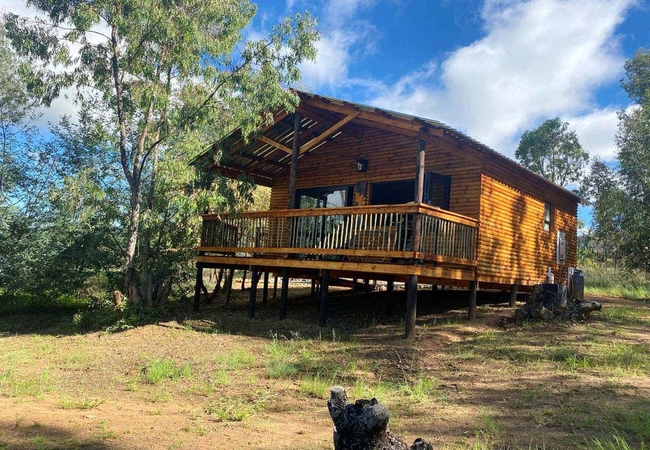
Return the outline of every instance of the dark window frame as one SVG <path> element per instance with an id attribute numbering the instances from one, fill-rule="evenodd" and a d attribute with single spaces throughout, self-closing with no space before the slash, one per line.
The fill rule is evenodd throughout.
<path id="1" fill-rule="evenodd" d="M 351 206 L 353 201 L 353 185 L 340 185 L 336 186 L 320 186 L 308 188 L 297 189 L 294 201 L 294 209 L 300 209 L 300 199 L 302 195 L 307 195 L 311 197 L 316 198 L 317 202 L 315 208 L 321 208 L 323 207 L 318 205 L 323 194 L 329 191 L 346 190 L 345 208 Z M 317 195 L 309 195 L 314 192 Z"/>
<path id="2" fill-rule="evenodd" d="M 450 198 L 451 176 L 439 174 L 434 172 L 426 172 L 424 179 L 423 203 L 449 210 L 450 204 Z M 375 201 L 376 196 L 375 189 L 382 186 L 387 186 L 399 183 L 409 184 L 412 189 L 404 198 L 409 200 L 402 203 L 388 203 L 391 204 L 403 204 L 413 202 L 414 198 L 415 183 L 415 179 L 401 179 L 388 181 L 374 182 L 371 184 L 370 195 L 370 204 L 374 205 L 381 204 Z M 437 184 L 442 189 L 443 201 L 436 205 L 433 204 L 433 195 L 432 188 Z"/>
<path id="3" fill-rule="evenodd" d="M 543 227 L 544 231 L 546 231 L 550 232 L 552 228 L 553 220 L 553 208 L 551 202 L 545 200 L 544 204 Z"/>

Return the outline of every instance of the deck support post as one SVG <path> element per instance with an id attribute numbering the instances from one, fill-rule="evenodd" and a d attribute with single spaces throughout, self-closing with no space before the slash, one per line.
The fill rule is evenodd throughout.
<path id="1" fill-rule="evenodd" d="M 263 289 L 262 303 L 265 307 L 266 306 L 268 302 L 268 297 L 269 277 L 269 273 L 270 272 L 266 271 L 264 272 Z"/>
<path id="2" fill-rule="evenodd" d="M 245 289 L 245 284 L 248 270 L 244 268 L 243 275 L 241 283 L 241 290 L 244 291 Z"/>
<path id="3" fill-rule="evenodd" d="M 229 307 L 231 299 L 232 293 L 232 286 L 234 275 L 234 271 L 235 271 L 234 267 L 230 267 L 229 270 L 227 277 L 228 277 L 226 281 L 226 300 L 225 305 Z"/>
<path id="4" fill-rule="evenodd" d="M 477 302 L 477 289 L 478 281 L 470 281 L 469 286 L 469 297 L 468 320 L 475 320 L 476 316 Z"/>
<path id="5" fill-rule="evenodd" d="M 438 285 L 436 284 L 432 284 L 432 291 L 434 291 L 434 292 L 438 290 Z"/>
<path id="6" fill-rule="evenodd" d="M 311 280 L 311 288 L 310 297 L 311 299 L 315 298 L 316 292 L 316 281 L 313 277 Z"/>
<path id="7" fill-rule="evenodd" d="M 197 267 L 195 287 L 194 300 L 194 305 L 193 303 L 194 311 L 198 312 L 200 307 L 200 303 L 201 289 L 203 285 L 203 266 L 201 263 L 197 263 L 196 267 Z"/>
<path id="8" fill-rule="evenodd" d="M 280 303 L 279 320 L 283 320 L 286 318 L 288 298 L 289 274 L 289 267 L 284 267 L 282 274 L 282 279 L 281 296 Z"/>
<path id="9" fill-rule="evenodd" d="M 258 279 L 259 281 L 259 271 L 258 266 L 254 265 L 251 268 L 251 282 L 249 302 L 248 309 L 248 315 L 250 318 L 254 318 L 256 298 Z"/>
<path id="10" fill-rule="evenodd" d="M 518 284 L 517 285 L 516 283 L 511 285 L 509 306 L 511 307 L 515 307 L 516 305 L 517 296 Z"/>
<path id="11" fill-rule="evenodd" d="M 409 340 L 413 340 L 415 336 L 416 311 L 417 307 L 417 297 L 418 275 L 410 275 L 406 284 L 407 288 L 406 308 L 405 323 L 405 333 L 404 337 Z"/>
<path id="12" fill-rule="evenodd" d="M 394 299 L 394 281 L 392 277 L 390 277 L 387 281 L 387 291 L 388 295 L 386 312 L 387 316 L 391 316 L 392 314 Z"/>
<path id="13" fill-rule="evenodd" d="M 321 284 L 320 297 L 319 320 L 319 327 L 326 327 L 327 315 L 327 301 L 328 297 L 329 277 L 329 269 L 325 269 L 322 271 Z"/>
<path id="14" fill-rule="evenodd" d="M 272 297 L 274 300 L 277 299 L 278 278 L 278 276 L 276 275 L 274 275 L 274 282 L 273 293 L 273 297 Z"/>

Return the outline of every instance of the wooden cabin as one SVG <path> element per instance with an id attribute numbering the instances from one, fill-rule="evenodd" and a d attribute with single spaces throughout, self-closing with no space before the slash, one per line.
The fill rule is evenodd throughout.
<path id="1" fill-rule="evenodd" d="M 476 288 L 511 290 L 513 300 L 518 289 L 525 290 L 544 280 L 549 266 L 557 277 L 565 277 L 566 267 L 576 265 L 577 218 L 578 196 L 546 180 L 468 136 L 440 122 L 298 91 L 300 102 L 295 112 L 278 111 L 272 124 L 265 126 L 256 137 L 246 143 L 238 129 L 232 132 L 202 156 L 222 155 L 219 161 L 210 160 L 207 167 L 233 179 L 245 174 L 258 184 L 272 188 L 270 211 L 231 214 L 227 211 L 204 215 L 201 241 L 197 263 L 197 308 L 203 267 L 248 268 L 254 277 L 249 314 L 254 315 L 256 283 L 260 272 L 283 274 L 280 318 L 286 315 L 286 293 L 288 278 L 319 279 L 321 284 L 321 325 L 325 324 L 327 288 L 330 279 L 375 279 L 407 283 L 407 337 L 414 331 L 418 283 L 469 288 L 471 318 L 475 313 Z"/>

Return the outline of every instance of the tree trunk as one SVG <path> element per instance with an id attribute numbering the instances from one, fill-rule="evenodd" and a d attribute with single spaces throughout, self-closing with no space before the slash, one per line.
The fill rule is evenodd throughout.
<path id="1" fill-rule="evenodd" d="M 140 297 L 137 283 L 136 272 L 136 250 L 139 231 L 140 209 L 140 188 L 139 184 L 131 187 L 130 220 L 128 238 L 125 254 L 124 266 L 124 289 L 127 296 L 134 304 L 140 303 Z"/>

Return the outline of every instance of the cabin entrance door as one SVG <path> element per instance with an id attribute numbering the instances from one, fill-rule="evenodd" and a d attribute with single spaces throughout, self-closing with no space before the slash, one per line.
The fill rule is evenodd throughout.
<path id="1" fill-rule="evenodd" d="M 329 246 L 331 234 L 341 227 L 345 220 L 345 215 L 327 215 L 304 217 L 296 217 L 296 222 L 294 226 L 293 241 L 293 247 L 322 248 Z M 296 208 L 302 209 L 321 208 L 337 208 L 351 206 L 353 186 L 336 186 L 334 187 L 321 187 L 297 190 L 296 199 Z"/>

